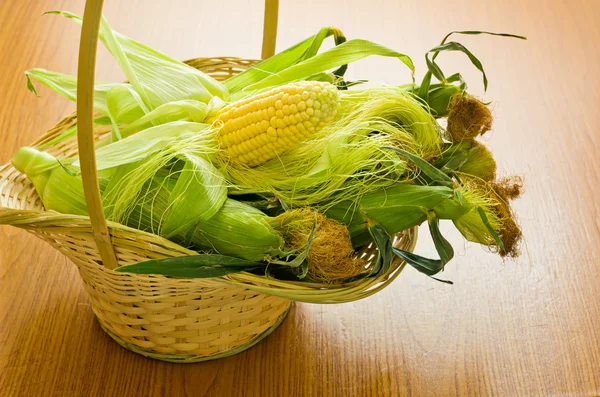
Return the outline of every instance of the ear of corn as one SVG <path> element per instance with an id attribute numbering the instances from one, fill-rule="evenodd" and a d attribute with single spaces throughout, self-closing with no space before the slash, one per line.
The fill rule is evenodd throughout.
<path id="1" fill-rule="evenodd" d="M 235 162 L 251 166 L 260 165 L 282 154 L 301 141 L 316 132 L 333 119 L 339 106 L 337 89 L 329 83 L 312 81 L 306 81 L 281 86 L 264 93 L 230 104 L 219 110 L 218 114 L 207 121 L 214 123 L 219 129 L 217 138 L 221 146 Z"/>
<path id="2" fill-rule="evenodd" d="M 397 185 L 367 194 L 355 202 L 348 201 L 340 203 L 326 211 L 326 215 L 347 225 L 351 235 L 353 244 L 356 247 L 366 244 L 371 240 L 367 227 L 368 219 L 372 219 L 378 223 L 390 234 L 405 230 L 421 223 L 427 219 L 427 211 L 432 210 L 444 202 L 453 200 L 453 194 L 452 189 L 440 186 L 426 186 L 406 184 L 397 184 Z"/>
<path id="3" fill-rule="evenodd" d="M 283 241 L 281 237 L 266 221 L 267 215 L 250 206 L 227 198 L 222 207 L 208 219 L 196 220 L 192 212 L 185 213 L 178 211 L 178 223 L 186 228 L 172 227 L 167 231 L 172 234 L 171 239 L 182 244 L 201 250 L 215 250 L 221 254 L 235 256 L 254 261 L 261 261 L 268 255 L 276 256 L 282 247 Z M 25 173 L 34 185 L 46 209 L 77 215 L 88 215 L 81 178 L 77 173 L 78 168 L 68 165 L 61 167 L 55 157 L 30 148 L 22 148 L 13 161 L 16 168 Z M 144 184 L 138 195 L 131 200 L 132 207 L 122 224 L 163 236 L 165 223 L 169 218 L 174 207 L 172 192 L 176 190 L 181 173 L 175 172 L 170 168 L 163 168 L 158 170 L 152 178 Z M 100 192 L 104 194 L 115 176 L 116 167 L 99 171 Z M 105 213 L 109 215 L 109 209 L 105 208 Z M 190 202 L 190 197 L 184 201 Z"/>
<path id="4" fill-rule="evenodd" d="M 434 162 L 435 167 L 452 170 L 490 182 L 496 179 L 497 166 L 492 154 L 485 145 L 475 140 L 464 140 L 457 143 L 447 144 L 441 157 Z"/>
<path id="5" fill-rule="evenodd" d="M 494 181 L 496 178 L 497 165 L 492 155 L 492 154 L 486 146 L 476 141 L 473 140 L 472 147 L 467 154 L 467 159 L 463 165 L 459 167 L 459 171 L 482 179 L 485 181 Z"/>
<path id="6" fill-rule="evenodd" d="M 384 86 L 368 89 L 339 91 L 340 106 L 334 119 L 309 139 L 280 155 L 279 161 L 270 161 L 258 167 L 228 167 L 226 163 L 220 167 L 231 182 L 244 191 L 275 191 L 278 197 L 292 207 L 311 205 L 322 209 L 341 201 L 352 200 L 365 194 L 412 179 L 405 160 L 383 147 L 390 146 L 401 147 L 426 159 L 438 157 L 441 151 L 441 136 L 433 118 L 412 95 L 397 87 Z"/>
<path id="7" fill-rule="evenodd" d="M 202 251 L 215 251 L 221 254 L 238 257 L 253 261 L 261 261 L 267 256 L 277 256 L 283 243 L 281 236 L 266 222 L 267 216 L 260 211 L 250 206 L 231 199 L 226 199 L 222 207 L 210 218 L 195 222 L 183 229 L 179 229 L 176 235 L 172 235 L 170 239 L 183 245 Z M 163 231 L 163 221 L 169 217 L 172 193 L 176 189 L 178 177 L 174 176 L 170 171 L 163 169 L 150 181 L 146 184 L 127 220 L 128 225 L 160 235 Z"/>

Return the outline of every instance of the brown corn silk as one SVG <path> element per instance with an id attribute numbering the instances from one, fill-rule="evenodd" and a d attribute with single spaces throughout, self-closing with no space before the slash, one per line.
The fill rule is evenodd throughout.
<path id="1" fill-rule="evenodd" d="M 492 128 L 493 118 L 490 109 L 482 102 L 478 99 L 466 93 L 456 95 L 452 98 L 447 121 L 447 132 L 453 142 L 459 142 L 466 139 L 473 139 L 480 135 L 484 134 Z"/>
<path id="2" fill-rule="evenodd" d="M 282 234 L 287 247 L 291 249 L 300 249 L 310 244 L 307 260 L 308 264 L 308 276 L 315 281 L 330 283 L 337 283 L 358 275 L 364 271 L 366 266 L 365 260 L 355 256 L 349 232 L 346 226 L 320 213 L 308 208 L 302 208 L 288 211 L 271 220 L 271 225 Z"/>

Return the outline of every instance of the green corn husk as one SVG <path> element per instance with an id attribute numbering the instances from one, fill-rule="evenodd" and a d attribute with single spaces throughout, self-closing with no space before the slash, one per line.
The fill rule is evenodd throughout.
<path id="1" fill-rule="evenodd" d="M 198 250 L 206 250 L 215 251 L 221 254 L 240 257 L 252 261 L 261 261 L 268 256 L 277 256 L 283 247 L 283 241 L 281 237 L 266 221 L 266 215 L 260 211 L 250 206 L 231 199 L 226 199 L 222 207 L 210 218 L 198 221 L 174 235 L 169 236 L 171 240 L 188 247 Z M 177 175 L 173 176 L 169 170 L 162 169 L 144 188 L 128 218 L 126 223 L 130 226 L 164 236 L 164 226 L 162 220 L 168 217 L 173 190 L 177 184 Z"/>
<path id="2" fill-rule="evenodd" d="M 215 250 L 224 255 L 231 255 L 254 261 L 261 261 L 268 255 L 277 255 L 282 247 L 282 237 L 265 221 L 266 215 L 250 206 L 227 198 L 218 211 L 208 219 L 201 220 L 193 219 L 191 225 L 189 220 L 181 219 L 187 215 L 180 213 L 180 223 L 189 225 L 171 236 L 172 240 L 200 250 Z M 87 215 L 87 211 L 81 179 L 77 173 L 79 168 L 66 164 L 61 165 L 54 157 L 31 148 L 21 148 L 13 159 L 13 165 L 20 171 L 26 174 L 35 186 L 46 209 L 78 215 Z M 164 235 L 164 222 L 172 208 L 174 199 L 171 194 L 175 188 L 181 173 L 173 172 L 173 168 L 162 168 L 149 181 L 144 183 L 138 194 L 131 201 L 133 206 L 122 219 L 125 225 L 160 235 Z M 106 197 L 106 191 L 115 176 L 118 167 L 98 171 L 101 194 Z M 105 210 L 110 221 L 115 219 L 110 213 L 110 202 Z"/>
<path id="3" fill-rule="evenodd" d="M 472 208 L 464 216 L 452 220 L 455 226 L 467 240 L 491 247 L 496 247 L 501 256 L 515 257 L 519 255 L 519 243 L 522 237 L 522 233 L 515 216 L 510 206 L 510 200 L 517 198 L 521 194 L 522 182 L 520 178 L 506 178 L 493 182 L 486 182 L 479 179 L 465 177 L 463 181 L 462 191 L 465 198 L 472 204 Z"/>
<path id="4" fill-rule="evenodd" d="M 474 140 L 466 140 L 459 143 L 447 144 L 445 149 L 441 158 L 437 159 L 434 164 L 439 168 L 443 168 L 449 171 L 455 171 L 490 182 L 496 180 L 497 165 L 490 150 L 484 145 Z"/>
<path id="5" fill-rule="evenodd" d="M 117 32 L 111 29 L 106 20 L 102 18 L 99 33 L 99 38 L 116 60 L 132 86 L 139 95 L 145 106 L 150 110 L 169 102 L 185 99 L 193 99 L 207 103 L 215 96 L 225 100 L 229 97 L 229 91 L 223 85 L 211 77 L 197 70 Z M 78 24 L 82 24 L 82 18 L 70 12 L 52 11 L 46 14 L 57 14 L 73 20 Z"/>
<path id="6" fill-rule="evenodd" d="M 494 181 L 496 178 L 497 165 L 489 149 L 484 145 L 478 142 L 473 142 L 471 149 L 467 152 L 467 158 L 464 164 L 458 168 L 458 171 L 480 178 L 485 181 Z"/>
<path id="7" fill-rule="evenodd" d="M 427 211 L 432 210 L 445 201 L 453 199 L 453 192 L 450 188 L 439 186 L 426 186 L 407 184 L 399 184 L 379 191 L 370 193 L 362 197 L 357 201 L 347 201 L 340 203 L 326 211 L 326 215 L 347 225 L 351 235 L 354 247 L 358 247 L 370 242 L 370 236 L 368 230 L 368 219 L 376 220 L 390 235 L 420 224 L 427 219 Z"/>
<path id="8" fill-rule="evenodd" d="M 340 203 L 324 212 L 327 216 L 346 224 L 351 234 L 353 245 L 359 247 L 370 242 L 370 236 L 368 232 L 369 220 L 373 220 L 383 227 L 387 233 L 392 234 L 420 225 L 428 219 L 428 213 L 433 212 L 440 219 L 452 220 L 461 224 L 466 223 L 474 223 L 478 226 L 482 224 L 481 219 L 477 220 L 473 218 L 473 214 L 478 216 L 475 206 L 483 204 L 474 193 L 462 187 L 458 190 L 442 186 L 428 186 L 408 184 L 399 184 L 379 191 L 370 193 L 356 201 Z M 488 229 L 484 226 L 475 230 L 459 228 L 462 233 L 471 240 L 486 245 L 494 245 L 495 241 L 490 235 Z M 494 229 L 499 231 L 503 228 L 499 223 L 493 222 Z M 485 213 L 490 213 L 491 209 L 485 205 Z"/>
<path id="9" fill-rule="evenodd" d="M 442 118 L 447 116 L 450 109 L 452 98 L 465 92 L 465 87 L 460 85 L 446 84 L 431 84 L 429 87 L 428 92 L 425 98 L 421 98 L 418 96 L 421 86 L 416 84 L 401 85 L 400 87 L 413 95 L 420 100 L 424 108 L 432 114 L 436 118 Z"/>

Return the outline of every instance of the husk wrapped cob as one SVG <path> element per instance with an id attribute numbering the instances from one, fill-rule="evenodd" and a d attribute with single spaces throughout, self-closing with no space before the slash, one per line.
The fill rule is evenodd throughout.
<path id="1" fill-rule="evenodd" d="M 413 72 L 413 64 L 408 56 L 364 40 L 345 40 L 339 31 L 331 27 L 221 84 L 202 73 L 113 31 L 103 20 L 100 38 L 122 67 L 130 83 L 96 85 L 95 107 L 99 114 L 96 124 L 111 124 L 112 134 L 97 145 L 98 172 L 106 219 L 157 234 L 198 251 L 197 266 L 211 270 L 193 276 L 216 276 L 242 270 L 327 283 L 346 281 L 374 275 L 353 254 L 353 250 L 373 241 L 382 250 L 392 234 L 427 222 L 441 259 L 433 260 L 395 249 L 394 253 L 425 274 L 434 275 L 453 257 L 452 248 L 439 232 L 439 219 L 450 219 L 467 239 L 499 250 L 501 255 L 515 255 L 520 232 L 507 201 L 516 197 L 519 184 L 495 181 L 496 167 L 489 151 L 473 139 L 491 128 L 491 115 L 484 104 L 465 93 L 466 85 L 458 74 L 446 78 L 434 61 L 440 51 L 458 49 L 475 58 L 467 49 L 445 39 L 428 62 L 429 71 L 420 85 L 350 89 L 353 83 L 342 80 L 348 64 L 369 55 L 395 56 Z M 56 158 L 43 152 L 43 147 L 20 149 L 12 163 L 33 182 L 47 210 L 87 215 L 77 158 Z M 75 100 L 75 78 L 39 69 L 27 71 L 28 78 L 36 79 L 69 99 Z M 124 267 L 118 270 L 184 276 L 157 261 Z M 323 40 L 333 34 L 337 47 L 317 54 Z M 215 256 L 232 267 L 214 271 Z M 72 128 L 49 145 L 76 134 Z M 446 132 L 435 120 L 448 117 Z M 80 18 L 64 11 L 62 15 L 80 22 Z M 441 83 L 430 84 L 432 75 Z"/>

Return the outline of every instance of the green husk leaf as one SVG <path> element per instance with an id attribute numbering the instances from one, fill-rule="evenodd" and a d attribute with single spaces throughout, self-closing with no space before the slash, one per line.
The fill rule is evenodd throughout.
<path id="1" fill-rule="evenodd" d="M 112 126 L 113 132 L 113 140 L 120 140 L 118 125 L 131 123 L 144 115 L 148 110 L 138 95 L 129 84 L 121 83 L 95 83 L 94 92 L 94 110 L 103 115 L 95 120 L 95 124 L 107 124 Z M 31 69 L 26 72 L 29 87 L 32 78 L 38 81 L 60 95 L 72 101 L 76 101 L 77 82 L 76 77 L 42 69 Z M 50 142 L 39 148 L 43 149 L 60 142 L 76 134 L 76 126 L 73 126 Z"/>
<path id="2" fill-rule="evenodd" d="M 368 226 L 367 217 L 375 221 L 385 229 L 388 234 L 392 234 L 420 224 L 427 219 L 428 211 L 449 200 L 453 200 L 453 190 L 447 187 L 439 186 L 425 186 L 401 183 L 391 187 L 367 194 L 361 197 L 358 203 L 350 201 L 342 202 L 327 210 L 325 215 L 347 225 L 355 247 L 369 243 L 372 239 L 367 230 Z"/>
<path id="3" fill-rule="evenodd" d="M 437 118 L 443 117 L 448 115 L 451 101 L 454 96 L 458 94 L 464 94 L 467 86 L 449 84 L 443 85 L 433 84 L 427 94 L 426 102 L 431 113 Z"/>
<path id="4" fill-rule="evenodd" d="M 432 211 L 428 215 L 428 221 L 430 233 L 434 243 L 437 252 L 441 259 L 430 259 L 410 252 L 395 248 L 393 248 L 393 252 L 404 260 L 410 265 L 420 272 L 425 274 L 435 279 L 435 280 L 449 284 L 453 284 L 451 281 L 438 279 L 432 276 L 442 271 L 444 267 L 454 256 L 454 252 L 451 245 L 442 235 L 439 229 L 439 219 Z"/>
<path id="5" fill-rule="evenodd" d="M 430 102 L 429 101 L 429 92 L 431 84 L 432 73 L 433 72 L 430 71 L 426 72 L 417 92 L 417 96 L 421 98 L 426 103 Z M 427 64 L 428 66 L 430 62 L 427 61 Z M 427 54 L 425 57 L 426 59 L 427 60 Z"/>
<path id="6" fill-rule="evenodd" d="M 316 55 L 324 40 L 329 36 L 333 35 L 337 45 L 343 37 L 341 32 L 337 29 L 332 27 L 324 27 L 316 34 L 289 48 L 278 53 L 255 66 L 244 71 L 226 80 L 224 84 L 229 90 L 233 94 L 268 77 L 300 62 Z"/>
<path id="7" fill-rule="evenodd" d="M 454 190 L 454 199 L 450 200 L 445 200 L 438 205 L 433 208 L 433 210 L 437 216 L 441 219 L 457 220 L 470 211 L 473 207 L 470 203 L 466 202 L 458 190 Z"/>
<path id="8" fill-rule="evenodd" d="M 25 72 L 27 79 L 27 87 L 37 95 L 37 92 L 31 80 L 32 78 L 46 86 L 58 94 L 72 101 L 76 102 L 77 80 L 75 76 L 68 75 L 39 68 L 30 69 Z M 104 115 L 108 115 L 106 100 L 106 95 L 108 91 L 114 87 L 118 86 L 131 87 L 127 84 L 123 83 L 106 83 L 96 82 L 94 88 L 94 110 Z"/>
<path id="9" fill-rule="evenodd" d="M 450 187 L 450 188 L 454 187 L 454 183 L 450 177 L 435 167 L 425 160 L 411 153 L 399 148 L 393 147 L 383 147 L 383 149 L 387 149 L 392 150 L 401 155 L 407 158 L 413 162 L 418 166 L 420 170 L 435 182 L 442 186 Z"/>
<path id="10" fill-rule="evenodd" d="M 122 139 L 118 124 L 128 124 L 140 119 L 148 112 L 148 108 L 146 107 L 138 93 L 129 85 L 118 85 L 111 88 L 106 94 L 106 98 L 107 114 L 110 120 L 113 132 L 113 141 Z"/>
<path id="11" fill-rule="evenodd" d="M 430 73 L 435 77 L 441 82 L 446 84 L 446 79 L 443 72 L 439 66 L 434 61 L 430 60 L 426 53 L 425 59 L 427 67 Z"/>
<path id="12" fill-rule="evenodd" d="M 115 167 L 112 171 L 113 172 L 108 183 L 102 193 L 103 204 L 105 216 L 108 220 L 113 220 L 113 212 L 115 199 L 120 196 L 119 192 L 123 179 L 140 166 L 141 161 L 133 162 Z"/>
<path id="13" fill-rule="evenodd" d="M 171 204 L 169 211 L 163 226 L 161 234 L 166 238 L 170 238 L 179 233 L 190 228 L 194 224 L 198 222 L 204 222 L 216 214 L 223 205 L 227 197 L 227 189 L 224 177 L 214 166 L 211 162 L 198 156 L 188 155 L 184 166 L 171 193 L 169 200 Z"/>
<path id="14" fill-rule="evenodd" d="M 392 263 L 394 257 L 392 240 L 391 237 L 383 227 L 372 219 L 369 223 L 370 224 L 368 229 L 371 236 L 378 249 L 376 264 L 369 273 L 369 275 L 385 274 L 389 269 Z"/>
<path id="15" fill-rule="evenodd" d="M 58 136 L 45 143 L 35 147 L 37 148 L 35 149 L 42 150 L 43 150 L 71 137 L 75 136 L 77 132 L 77 126 L 76 124 L 64 130 L 59 136 Z"/>
<path id="16" fill-rule="evenodd" d="M 115 58 L 133 87 L 140 96 L 147 107 L 151 110 L 165 103 L 183 99 L 193 99 L 208 103 L 214 95 L 227 101 L 229 93 L 225 87 L 211 77 L 185 64 L 112 30 L 103 17 L 100 28 L 100 39 Z M 71 13 L 58 11 L 53 13 L 72 19 L 81 25 L 81 17 Z"/>
<path id="17" fill-rule="evenodd" d="M 457 170 L 463 173 L 469 174 L 487 181 L 492 181 L 496 179 L 496 174 L 497 166 L 492 154 L 485 146 L 479 143 L 474 143 L 473 147 L 465 152 L 466 160 Z"/>
<path id="18" fill-rule="evenodd" d="M 487 216 L 485 212 L 481 207 L 477 207 L 478 214 L 479 214 L 483 223 L 495 241 L 498 246 L 499 247 L 504 250 L 504 245 L 499 235 L 498 234 L 491 225 Z"/>
<path id="19" fill-rule="evenodd" d="M 394 247 L 393 250 L 394 253 L 405 261 L 410 265 L 420 272 L 430 276 L 434 275 L 438 273 L 443 270 L 443 266 L 440 260 L 426 258 L 422 256 L 403 250 Z"/>
<path id="20" fill-rule="evenodd" d="M 111 125 L 111 121 L 110 117 L 106 116 L 101 116 L 94 119 L 94 124 L 101 125 Z"/>
<path id="21" fill-rule="evenodd" d="M 62 169 L 70 176 L 74 177 L 79 175 L 78 173 L 66 167 L 60 160 L 56 159 L 56 160 Z"/>
<path id="22" fill-rule="evenodd" d="M 272 74 L 256 83 L 248 86 L 243 91 L 250 92 L 284 84 L 290 82 L 304 79 L 312 75 L 354 62 L 372 55 L 376 55 L 397 58 L 409 68 L 412 76 L 414 72 L 414 66 L 411 59 L 407 55 L 397 52 L 378 44 L 366 40 L 358 39 L 354 39 L 345 42 L 333 48 L 323 52 L 283 70 L 276 74 Z"/>
<path id="23" fill-rule="evenodd" d="M 28 176 L 32 176 L 45 173 L 45 172 L 50 171 L 58 167 L 59 163 L 55 157 L 48 153 L 40 151 L 34 148 L 28 147 L 21 147 L 14 155 L 11 161 L 12 165 L 20 172 L 27 174 Z"/>
<path id="24" fill-rule="evenodd" d="M 456 73 L 446 78 L 446 82 L 449 83 L 460 82 L 459 87 L 461 87 L 464 91 L 467 87 L 466 83 L 464 80 L 461 74 L 460 73 Z"/>
<path id="25" fill-rule="evenodd" d="M 25 72 L 28 88 L 34 92 L 37 97 L 37 92 L 31 80 L 32 78 L 41 83 L 62 96 L 72 101 L 76 101 L 76 90 L 77 84 L 75 76 L 68 75 L 39 68 L 33 68 L 35 69 L 30 69 Z M 100 97 L 104 97 L 111 85 L 100 84 L 96 83 L 94 96 L 95 102 Z M 96 110 L 102 110 L 97 108 L 95 103 Z"/>
<path id="26" fill-rule="evenodd" d="M 456 201 L 461 205 L 463 206 L 467 206 L 470 205 L 466 200 L 464 196 L 460 190 L 455 190 L 454 194 L 455 194 Z"/>
<path id="27" fill-rule="evenodd" d="M 442 44 L 446 43 L 447 39 L 453 34 L 472 35 L 487 35 L 503 37 L 511 38 L 515 38 L 524 40 L 528 39 L 524 36 L 517 35 L 506 33 L 500 33 L 485 31 L 452 31 L 445 36 L 441 43 Z M 437 55 L 436 53 L 434 59 Z"/>
<path id="28" fill-rule="evenodd" d="M 470 51 L 463 45 L 457 42 L 449 42 L 442 45 L 433 48 L 429 52 L 453 51 L 457 51 L 462 52 L 467 55 L 471 62 L 482 74 L 483 82 L 484 86 L 484 90 L 487 90 L 488 82 L 487 76 L 485 72 L 482 64 L 478 58 Z M 433 75 L 441 81 L 444 82 L 446 81 L 445 76 L 436 74 L 437 71 L 441 72 L 437 64 L 432 59 L 431 61 L 426 57 L 428 61 L 428 66 L 432 71 Z"/>
<path id="29" fill-rule="evenodd" d="M 308 274 L 309 268 L 309 266 L 308 261 L 305 260 L 300 267 L 299 271 L 297 274 L 297 278 L 301 280 L 306 278 Z"/>
<path id="30" fill-rule="evenodd" d="M 442 168 L 448 171 L 454 171 L 458 170 L 461 166 L 465 164 L 469 158 L 469 156 L 465 153 L 459 153 L 458 155 L 452 158 L 447 162 L 444 164 Z"/>
<path id="31" fill-rule="evenodd" d="M 411 84 L 399 86 L 414 95 L 429 112 L 436 118 L 441 118 L 448 115 L 451 101 L 454 96 L 458 94 L 463 95 L 467 87 L 466 83 L 462 80 L 462 76 L 457 73 L 447 78 L 447 84 L 431 84 L 430 79 L 424 81 L 421 85 Z M 460 84 L 449 84 L 457 82 Z"/>
<path id="32" fill-rule="evenodd" d="M 27 87 L 36 97 L 40 97 L 39 96 L 36 89 L 31 80 L 30 76 L 26 74 L 27 83 Z"/>
<path id="33" fill-rule="evenodd" d="M 155 274 L 180 278 L 210 278 L 219 277 L 238 272 L 253 270 L 260 267 L 264 267 L 265 264 L 219 254 L 201 254 L 195 255 L 167 258 L 163 259 L 150 260 L 120 267 L 114 270 L 121 273 L 148 274 Z"/>
<path id="34" fill-rule="evenodd" d="M 435 62 L 435 58 L 443 51 L 457 51 L 465 53 L 472 63 L 482 74 L 484 89 L 487 90 L 488 80 L 482 65 L 478 58 L 473 54 L 463 45 L 457 42 L 446 42 L 449 37 L 453 34 L 474 35 L 479 35 L 483 34 L 488 35 L 514 38 L 526 40 L 526 37 L 522 36 L 505 33 L 498 33 L 483 31 L 453 31 L 446 35 L 439 46 L 433 48 L 427 53 L 434 53 L 430 61 L 426 53 L 426 59 L 429 71 L 439 80 L 444 83 L 447 82 L 442 73 L 439 67 Z"/>
<path id="35" fill-rule="evenodd" d="M 465 140 L 451 144 L 446 142 L 442 155 L 431 164 L 435 167 L 439 169 L 447 168 L 448 169 L 453 169 L 452 166 L 454 163 L 453 158 L 468 158 L 468 154 L 473 145 L 473 141 L 469 140 Z M 459 162 L 461 160 L 455 160 Z"/>
<path id="36" fill-rule="evenodd" d="M 441 266 L 441 261 L 431 259 L 406 251 L 397 248 L 393 248 L 394 253 L 418 271 L 427 275 L 437 281 L 448 284 L 453 284 L 453 282 L 448 280 L 443 280 L 432 276 L 443 270 L 443 266 Z"/>
<path id="37" fill-rule="evenodd" d="M 481 62 L 468 50 L 462 45 L 458 43 L 446 46 L 446 42 L 452 34 L 475 35 L 479 35 L 483 34 L 488 35 L 505 37 L 522 39 L 526 40 L 525 36 L 521 36 L 504 33 L 498 33 L 483 31 L 453 31 L 446 35 L 443 39 L 440 45 L 429 51 L 425 55 L 426 63 L 428 67 L 428 71 L 424 77 L 418 91 L 418 96 L 423 99 L 427 104 L 429 101 L 431 79 L 433 75 L 444 85 L 451 82 L 460 81 L 460 87 L 464 93 L 467 87 L 461 75 L 457 73 L 446 79 L 441 69 L 435 60 L 441 51 L 461 51 L 468 55 L 471 61 L 483 74 L 484 87 L 487 91 L 487 77 L 484 72 Z M 428 53 L 433 52 L 433 56 L 429 59 Z"/>
<path id="38" fill-rule="evenodd" d="M 439 228 L 439 219 L 434 212 L 430 212 L 428 218 L 428 222 L 430 233 L 434 242 L 435 247 L 438 254 L 443 265 L 447 264 L 453 257 L 454 253 L 453 249 L 451 245 L 443 236 Z"/>
<path id="39" fill-rule="evenodd" d="M 138 161 L 143 159 L 149 155 L 164 148 L 168 144 L 188 134 L 197 133 L 201 133 L 210 127 L 205 124 L 181 121 L 177 121 L 164 124 L 144 130 L 121 140 L 100 148 L 96 150 L 97 164 L 97 170 L 102 170 Z M 72 164 L 79 168 L 79 159 Z"/>
<path id="40" fill-rule="evenodd" d="M 160 106 L 148 113 L 140 117 L 130 124 L 122 128 L 121 132 L 124 138 L 138 131 L 152 126 L 181 120 L 197 122 L 202 122 L 206 117 L 208 108 L 205 103 L 194 100 L 184 100 L 167 103 Z"/>
<path id="41" fill-rule="evenodd" d="M 266 215 L 252 207 L 228 198 L 221 209 L 212 217 L 204 222 L 199 222 L 192 227 L 193 239 L 193 246 L 201 250 L 210 249 L 225 255 L 237 256 L 254 261 L 261 261 L 268 256 L 278 256 L 281 252 L 280 248 L 283 244 L 283 238 L 268 224 Z"/>

